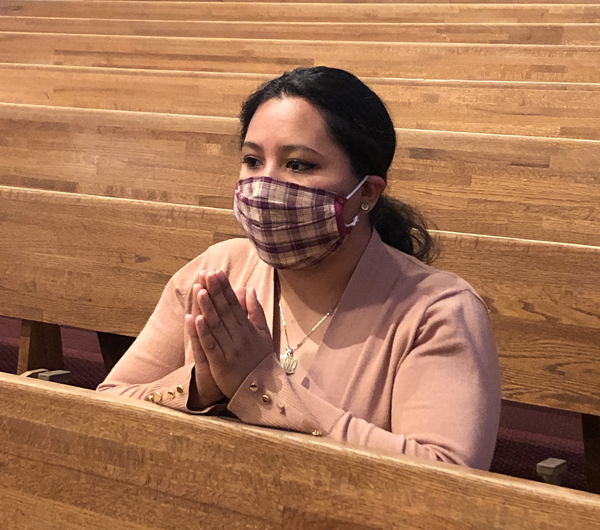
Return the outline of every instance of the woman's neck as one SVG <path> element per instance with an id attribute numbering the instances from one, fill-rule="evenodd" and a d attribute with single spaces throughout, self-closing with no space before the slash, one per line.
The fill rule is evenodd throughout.
<path id="1" fill-rule="evenodd" d="M 353 273 L 369 242 L 371 235 L 371 227 L 365 224 L 365 226 L 357 226 L 334 253 L 322 262 L 305 270 L 279 270 L 278 274 L 280 286 L 281 296 L 287 306 L 299 316 L 304 313 L 310 321 L 317 315 L 322 315 L 328 312 L 338 303 L 348 284 Z"/>

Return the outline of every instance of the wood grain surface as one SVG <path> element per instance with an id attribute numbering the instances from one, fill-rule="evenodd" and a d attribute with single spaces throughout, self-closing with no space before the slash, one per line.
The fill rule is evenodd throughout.
<path id="1" fill-rule="evenodd" d="M 44 516 L 37 519 L 36 530 L 88 528 L 93 530 L 194 528 L 328 530 L 335 528 L 358 529 L 460 530 L 471 528 L 507 530 L 593 528 L 600 517 L 600 501 L 594 495 L 543 484 L 361 449 L 297 434 L 248 426 L 217 419 L 194 417 L 135 400 L 112 398 L 84 390 L 1 374 L 0 399 L 7 405 L 0 408 L 0 462 L 2 523 L 23 521 L 26 508 L 43 509 Z"/>
<path id="2" fill-rule="evenodd" d="M 194 257 L 216 242 L 240 234 L 240 230 L 230 211 L 132 200 L 112 199 L 66 193 L 34 191 L 0 186 L 0 206 L 1 284 L 3 293 L 0 314 L 42 322 L 66 324 L 88 329 L 126 334 L 137 334 L 146 322 L 170 276 Z"/>
<path id="3" fill-rule="evenodd" d="M 165 284 L 173 273 L 212 244 L 241 233 L 230 210 L 197 207 L 6 187 L 0 186 L 0 269 L 6 272 L 0 277 L 0 315 L 124 334 L 138 334 L 154 308 Z M 473 285 L 488 305 L 498 342 L 503 374 L 503 393 L 507 399 L 594 414 L 600 413 L 600 391 L 597 382 L 600 377 L 600 347 L 597 340 L 600 327 L 600 248 L 443 232 L 435 234 L 441 247 L 441 256 L 435 266 L 458 273 Z"/>
<path id="4" fill-rule="evenodd" d="M 430 4 L 391 3 L 380 5 L 375 4 L 347 3 L 340 5 L 329 3 L 304 4 L 300 3 L 259 2 L 255 3 L 237 2 L 187 2 L 111 1 L 95 0 L 91 2 L 63 0 L 4 0 L 0 5 L 0 15 L 21 16 L 147 20 L 193 20 L 309 22 L 405 22 L 432 23 L 480 22 L 547 23 L 600 23 L 600 4 L 548 5 L 488 4 L 454 5 L 446 3 Z"/>
<path id="5" fill-rule="evenodd" d="M 489 309 L 501 358 L 503 398 L 510 400 L 567 410 L 600 414 L 600 389 L 597 384 L 600 373 L 600 349 L 597 344 L 600 333 L 600 287 L 597 280 L 600 276 L 600 247 L 554 244 L 536 241 L 458 234 L 443 232 L 438 234 L 442 253 L 434 266 L 455 272 L 471 283 L 482 297 Z"/>
<path id="6" fill-rule="evenodd" d="M 3 62 L 20 63 L 152 69 L 262 73 L 278 74 L 297 66 L 327 65 L 342 68 L 361 76 L 449 79 L 464 79 L 563 82 L 596 82 L 600 81 L 599 55 L 600 47 L 588 46 L 547 46 L 417 43 L 394 43 L 319 41 L 239 39 L 186 39 L 174 37 L 144 37 L 0 32 L 0 52 Z"/>
<path id="7" fill-rule="evenodd" d="M 202 21 L 119 20 L 85 18 L 17 17 L 5 16 L 0 18 L 0 31 L 66 33 L 114 35 L 220 38 L 318 40 L 351 41 L 466 43 L 497 44 L 591 45 L 600 45 L 600 24 L 492 23 L 458 23 L 454 24 L 438 23 L 382 23 L 360 22 L 341 23 L 333 22 L 285 22 L 259 22 L 206 20 Z"/>
<path id="8" fill-rule="evenodd" d="M 600 140 L 600 84 L 470 81 L 402 79 L 363 77 L 364 81 L 384 100 L 398 128 L 423 129 Z M 262 83 L 273 78 L 268 74 L 245 74 L 206 72 L 184 72 L 12 64 L 0 63 L 0 102 L 70 107 L 231 117 L 237 117 L 243 100 Z"/>
<path id="9" fill-rule="evenodd" d="M 307 0 L 302 2 L 308 4 L 331 4 L 344 6 L 350 4 L 435 4 L 439 5 L 468 4 L 494 4 L 498 3 L 505 4 L 527 5 L 530 4 L 557 4 L 561 5 L 578 4 L 599 4 L 598 0 L 505 0 L 501 2 L 491 2 L 488 0 L 403 0 L 401 3 L 396 0 Z M 288 3 L 297 4 L 299 0 L 256 0 L 252 3 Z M 178 3 L 183 2 L 198 3 L 198 0 L 160 0 L 166 2 Z M 234 2 L 239 3 L 239 0 L 204 0 L 207 2 Z M 134 1 L 154 2 L 157 0 L 112 0 L 115 1 L 126 1 L 131 4 Z M 106 0 L 71 0 L 72 2 L 79 1 L 85 2 L 98 1 L 106 2 Z"/>
<path id="10" fill-rule="evenodd" d="M 5 144 L 0 146 L 0 185 L 230 209 L 233 189 L 239 173 L 238 122 L 232 118 L 222 118 L 0 104 L 0 134 Z M 600 246 L 600 193 L 598 169 L 600 142 L 594 141 L 397 129 L 398 149 L 388 177 L 390 192 L 400 199 L 421 209 L 440 230 Z"/>

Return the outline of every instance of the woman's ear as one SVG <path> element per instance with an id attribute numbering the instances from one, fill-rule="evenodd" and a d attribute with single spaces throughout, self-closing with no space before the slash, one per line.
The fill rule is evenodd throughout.
<path id="1" fill-rule="evenodd" d="M 386 187 L 386 182 L 382 177 L 375 175 L 369 175 L 368 179 L 366 180 L 361 189 L 361 207 L 365 204 L 364 210 L 372 210 Z M 365 208 L 367 204 L 370 208 Z"/>

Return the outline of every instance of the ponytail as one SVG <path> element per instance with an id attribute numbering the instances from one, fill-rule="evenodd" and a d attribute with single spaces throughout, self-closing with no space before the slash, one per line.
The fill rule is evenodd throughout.
<path id="1" fill-rule="evenodd" d="M 422 215 L 415 209 L 390 196 L 382 195 L 373 209 L 370 213 L 370 221 L 379 234 L 383 242 L 428 264 L 433 262 L 438 254 L 438 248 L 428 231 L 426 222 Z"/>

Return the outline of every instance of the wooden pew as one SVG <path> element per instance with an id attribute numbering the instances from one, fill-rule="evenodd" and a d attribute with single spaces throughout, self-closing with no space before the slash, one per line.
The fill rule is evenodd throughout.
<path id="1" fill-rule="evenodd" d="M 147 20 L 205 20 L 271 22 L 363 22 L 367 20 L 371 22 L 454 23 L 460 22 L 477 23 L 501 22 L 520 23 L 600 23 L 600 4 L 551 5 L 485 4 L 421 4 L 399 3 L 380 4 L 346 3 L 340 7 L 333 3 L 296 4 L 273 2 L 252 3 L 238 2 L 190 2 L 108 1 L 96 0 L 89 2 L 66 0 L 4 0 L 0 6 L 0 15 L 42 17 L 120 19 Z"/>
<path id="2" fill-rule="evenodd" d="M 424 129 L 600 140 L 600 84 L 545 83 L 363 78 L 385 101 L 398 128 Z M 262 83 L 272 78 L 270 74 L 243 74 L 204 72 L 181 72 L 12 64 L 0 64 L 0 102 L 10 103 L 212 116 L 237 117 L 242 101 Z"/>
<path id="3" fill-rule="evenodd" d="M 132 20 L 121 20 L 82 18 L 0 17 L 0 31 L 145 36 L 193 37 L 212 38 L 272 39 L 405 42 L 473 43 L 486 44 L 600 45 L 600 24 L 484 23 L 475 24 L 467 23 L 382 23 L 360 22 L 341 23 L 333 22 L 270 22 L 220 21 L 216 20 L 194 21 Z"/>
<path id="4" fill-rule="evenodd" d="M 296 3 L 311 4 L 320 4 L 327 3 L 345 6 L 358 3 L 361 4 L 396 4 L 400 3 L 405 4 L 444 4 L 448 5 L 461 4 L 484 4 L 495 3 L 488 0 L 403 0 L 401 3 L 396 0 L 307 0 L 300 2 L 297 0 L 278 0 L 279 3 L 298 4 Z M 561 5 L 578 4 L 598 4 L 598 0 L 505 0 L 497 3 L 506 4 L 524 5 L 533 4 L 557 4 Z M 199 0 L 161 0 L 167 2 L 192 2 L 197 3 Z M 239 0 L 203 0 L 207 2 L 215 1 L 218 2 L 234 2 L 239 3 Z M 272 3 L 274 0 L 256 0 L 252 3 Z M 112 0 L 113 2 L 120 1 L 124 1 L 130 3 L 141 0 Z M 73 1 L 89 1 L 87 0 L 70 0 Z M 146 2 L 151 0 L 142 0 Z"/>
<path id="5" fill-rule="evenodd" d="M 213 243 L 240 234 L 231 210 L 102 197 L 0 186 L 0 269 L 7 272 L 0 277 L 0 315 L 134 336 L 143 327 L 169 277 L 178 269 Z M 597 308 L 600 301 L 600 247 L 541 242 L 459 233 L 437 232 L 443 252 L 437 266 L 459 273 L 477 289 L 489 306 L 501 357 L 504 398 L 600 416 L 600 394 L 597 383 L 600 374 Z"/>
<path id="6" fill-rule="evenodd" d="M 505 396 L 520 401 L 596 414 L 596 382 L 595 353 L 597 331 L 594 314 L 598 298 L 594 283 L 582 283 L 581 278 L 593 279 L 597 277 L 598 248 L 567 245 L 545 245 L 529 241 L 448 234 L 441 234 L 444 253 L 439 266 L 459 272 L 477 288 L 497 315 L 493 317 L 501 349 L 503 370 L 508 381 L 504 385 Z M 39 321 L 60 323 L 95 329 L 105 316 L 97 316 L 98 308 L 79 306 L 74 300 L 73 291 L 80 300 L 96 303 L 100 294 L 109 298 L 100 302 L 100 308 L 118 308 L 123 293 L 134 293 L 135 311 L 126 306 L 113 320 L 120 326 L 104 330 L 114 332 L 135 334 L 143 324 L 167 278 L 181 263 L 170 270 L 141 275 L 139 269 L 124 276 L 142 278 L 144 292 L 150 292 L 150 278 L 159 278 L 159 284 L 155 286 L 155 298 L 148 305 L 146 314 L 140 317 L 141 306 L 136 288 L 128 288 L 103 269 L 100 274 L 108 280 L 91 293 L 95 277 L 90 274 L 90 264 L 97 260 L 103 267 L 110 268 L 106 255 L 94 256 L 95 249 L 102 248 L 115 260 L 112 273 L 119 277 L 124 262 L 143 263 L 158 263 L 141 252 L 133 251 L 129 246 L 132 240 L 138 242 L 153 241 L 151 225 L 166 217 L 165 223 L 181 235 L 172 209 L 150 209 L 139 201 L 118 201 L 107 212 L 104 220 L 109 222 L 108 226 L 94 216 L 98 203 L 73 194 L 40 195 L 33 195 L 33 205 L 29 207 L 13 202 L 18 195 L 10 195 L 0 211 L 14 213 L 14 219 L 3 226 L 16 240 L 7 239 L 3 254 L 7 260 L 1 269 L 15 273 L 6 275 L 7 286 L 2 292 L 12 289 L 17 301 L 8 300 L 9 309 L 0 310 L 1 314 Z M 165 154 L 180 162 L 180 154 L 188 152 L 195 153 L 204 171 L 210 171 L 212 155 L 216 154 L 215 165 L 220 168 L 226 159 L 234 159 L 221 143 L 229 128 L 228 142 L 235 147 L 235 120 L 166 116 L 152 116 L 150 123 L 139 115 L 123 113 L 74 111 L 61 118 L 59 127 L 53 129 L 48 122 L 48 111 L 55 112 L 63 109 L 41 109 L 34 130 L 42 136 L 29 138 L 27 147 L 43 154 L 43 162 L 50 171 L 65 170 L 65 158 L 60 153 L 61 138 L 58 132 L 66 133 L 75 143 L 66 145 L 65 153 L 77 154 L 80 163 L 71 183 L 62 189 L 79 192 L 73 185 L 86 173 L 82 164 L 86 161 L 86 141 L 94 140 L 81 125 L 86 124 L 103 138 L 99 145 L 87 145 L 93 166 L 103 166 L 100 154 L 117 163 L 99 177 L 92 178 L 98 183 L 110 175 L 118 185 L 109 189 L 112 194 L 130 193 L 135 197 L 179 201 L 184 194 L 170 193 L 174 182 L 183 189 L 189 185 L 185 178 L 198 182 L 194 168 L 171 167 L 168 175 L 169 164 Z M 453 144 L 438 137 L 433 139 L 431 147 L 409 148 L 409 154 L 426 163 L 425 170 L 440 161 L 440 189 L 430 196 L 439 202 L 438 191 L 448 190 L 446 162 L 453 161 L 464 178 L 465 162 L 479 161 L 482 154 L 482 149 L 491 138 L 480 136 L 480 144 L 475 143 L 477 135 L 470 135 L 462 145 Z M 551 188 L 543 187 L 546 176 L 537 192 L 540 199 L 531 198 L 534 183 L 528 193 L 516 195 L 531 202 L 534 212 L 544 200 L 547 206 L 561 204 L 553 209 L 563 215 L 564 198 L 559 188 L 552 197 Z M 214 201 L 218 196 L 202 196 L 214 181 L 227 188 L 228 202 L 237 170 L 237 163 L 230 175 L 226 173 L 219 178 L 211 177 L 203 189 L 200 185 L 192 203 Z M 157 175 L 165 179 L 158 194 L 155 189 L 130 188 L 124 177 L 138 179 L 136 186 L 147 186 L 148 166 L 151 162 L 158 165 Z M 525 151 L 520 155 L 511 148 L 504 153 L 506 167 L 510 169 L 515 163 L 520 171 L 529 152 L 535 150 L 517 140 Z M 20 184 L 33 186 L 54 187 L 60 181 L 32 172 Z M 467 181 L 457 178 L 458 189 L 450 190 L 446 198 L 450 219 L 457 219 L 452 210 L 457 197 L 464 198 L 464 187 Z M 538 222 L 518 209 L 525 229 L 534 226 L 543 231 L 552 225 L 543 215 Z M 506 198 L 500 201 L 499 221 L 505 220 L 514 197 L 514 188 L 508 184 Z M 45 307 L 36 306 L 34 301 L 38 295 L 46 299 L 52 289 L 58 289 L 58 298 L 68 292 L 70 298 L 62 303 L 53 298 Z M 597 203 L 589 194 L 592 187 L 578 186 L 568 190 L 572 193 L 582 192 L 572 200 L 576 206 L 581 196 L 590 201 L 591 212 Z M 208 243 L 230 235 L 222 231 L 223 226 L 236 227 L 213 215 L 218 212 L 208 209 L 219 232 Z M 24 138 L 7 137 L 10 148 L 7 153 L 18 153 L 19 146 L 25 146 Z M 207 220 L 202 214 L 199 219 L 185 224 L 194 230 L 183 240 L 197 238 L 197 227 Z M 132 127 L 132 150 L 123 150 L 126 126 Z M 197 119 L 205 122 L 200 136 L 191 136 L 189 130 Z M 138 165 L 138 177 L 114 157 L 123 153 L 134 169 Z M 127 318 L 140 316 L 137 330 L 123 329 Z M 13 253 L 26 241 L 31 256 L 25 259 Z M 583 153 L 574 158 L 581 166 L 564 162 L 562 166 L 585 171 L 580 162 L 586 158 Z M 31 224 L 43 228 L 45 232 L 37 234 L 27 228 L 26 213 L 30 212 Z M 55 215 L 64 206 L 65 212 L 54 225 L 43 214 Z M 144 135 L 142 122 L 151 141 L 145 149 L 138 137 Z M 578 145 L 597 149 L 595 142 L 571 142 L 567 147 Z M 156 132 L 157 124 L 170 133 L 176 132 L 180 134 L 167 137 Z M 482 191 L 476 185 L 473 204 L 479 206 Z M 69 249 L 66 259 L 54 256 L 57 248 Z M 551 167 L 552 152 L 539 153 L 535 155 L 539 167 L 539 155 L 548 156 L 547 167 Z M 496 191 L 500 188 L 497 175 L 490 182 L 490 189 Z M 555 348 L 565 352 L 565 358 L 556 361 Z M 40 262 L 54 267 L 48 272 L 40 270 Z M 125 204 L 132 207 L 133 212 L 128 216 L 122 211 Z M 82 242 L 82 249 L 72 251 L 73 241 Z M 168 257 L 182 256 L 167 246 Z M 456 160 L 456 154 L 465 149 L 464 161 Z M 136 236 L 136 223 L 147 231 Z M 559 270 L 547 274 L 548 262 Z M 530 178 L 531 174 L 516 172 L 515 177 Z M 489 209 L 485 203 L 481 213 L 489 218 Z M 118 242 L 119 233 L 126 234 L 127 242 Z M 102 235 L 111 238 L 108 245 L 101 242 Z M 556 375 L 557 361 L 565 373 Z M 39 168 L 40 164 L 29 158 L 32 168 Z M 12 115 L 10 124 L 14 131 L 16 113 Z M 117 294 L 110 298 L 110 289 L 117 287 Z M 185 262 L 199 251 L 182 257 Z M 557 219 L 555 226 L 564 227 L 565 223 Z M 57 315 L 62 305 L 67 315 Z M 567 232 L 561 235 L 568 240 L 573 236 Z M 597 235 L 598 230 L 590 226 L 590 233 Z M 27 361 L 19 363 L 23 370 L 28 366 Z M 21 110 L 31 116 L 31 107 Z M 581 363 L 581 352 L 589 356 Z M 480 168 L 473 170 L 475 175 L 481 175 Z M 529 164 L 535 169 L 536 163 L 532 158 Z M 57 164 L 53 167 L 52 156 L 56 156 Z M 406 198 L 403 186 L 399 196 Z M 88 193 L 99 193 L 92 189 L 84 189 Z M 75 267 L 68 261 L 75 257 Z M 72 322 L 73 314 L 81 320 Z M 24 301 L 21 290 L 28 294 Z M 527 296 L 523 295 L 527 288 L 531 289 Z M 498 267 L 508 258 L 506 266 Z M 79 282 L 85 283 L 80 292 Z M 425 190 L 425 199 L 431 191 Z M 546 215 L 553 210 L 546 208 Z M 76 261 L 83 255 L 83 262 Z M 574 386 L 577 394 L 571 394 Z M 43 209 L 46 201 L 50 206 Z M 422 131 L 407 131 L 418 134 Z M 589 381 L 581 382 L 589 376 Z"/>
<path id="7" fill-rule="evenodd" d="M 13 186 L 230 209 L 233 190 L 239 171 L 237 119 L 0 104 L 0 135 L 6 143 L 0 146 L 0 185 Z M 600 202 L 597 167 L 600 156 L 600 141 L 593 141 L 398 129 L 398 149 L 389 176 L 391 191 L 404 201 L 417 205 L 443 230 L 516 238 L 600 246 L 600 227 L 597 213 Z"/>
<path id="8" fill-rule="evenodd" d="M 7 271 L 0 281 L 3 296 L 0 302 L 0 314 L 22 318 L 25 336 L 39 322 L 64 324 L 110 332 L 135 335 L 142 327 L 153 308 L 163 286 L 172 273 L 208 245 L 236 234 L 237 228 L 230 211 L 166 204 L 0 187 L 1 234 L 0 269 Z M 597 283 L 600 248 L 550 244 L 462 234 L 439 233 L 443 254 L 438 266 L 460 273 L 478 289 L 490 308 L 500 350 L 503 375 L 503 394 L 506 399 L 582 412 L 592 432 L 596 424 L 600 403 L 597 387 L 598 374 L 597 324 L 594 312 L 600 298 Z M 55 351 L 45 359 L 21 348 L 19 366 L 21 372 L 41 365 L 53 369 L 60 368 L 61 356 Z M 585 441 L 592 449 L 586 452 L 593 468 L 598 465 L 594 436 Z"/>
<path id="9" fill-rule="evenodd" d="M 294 0 L 278 0 L 279 3 L 296 4 L 300 3 L 305 4 L 331 4 L 344 6 L 355 4 L 415 4 L 419 5 L 426 4 L 451 5 L 458 4 L 485 4 L 496 3 L 512 5 L 549 4 L 567 5 L 572 4 L 598 4 L 598 0 L 508 0 L 500 2 L 491 2 L 488 0 L 408 0 L 400 2 L 397 0 L 308 0 L 304 1 Z M 183 2 L 198 3 L 199 0 L 160 0 L 164 2 Z M 205 2 L 231 2 L 240 3 L 239 0 L 201 0 Z M 154 0 L 112 0 L 112 2 L 123 1 L 130 4 L 134 1 L 156 1 Z M 273 3 L 273 0 L 256 0 L 251 3 Z M 69 0 L 72 1 L 89 1 L 87 0 Z M 106 4 L 106 0 L 103 0 Z"/>
<path id="10" fill-rule="evenodd" d="M 350 530 L 400 529 L 461 530 L 468 528 L 509 530 L 593 528 L 600 518 L 600 502 L 595 495 L 522 480 L 343 445 L 305 435 L 243 425 L 219 419 L 193 417 L 144 402 L 109 397 L 91 391 L 0 374 L 0 399 L 9 405 L 0 409 L 0 502 L 3 507 L 0 522 L 21 528 L 41 530 L 92 528 L 99 530 L 155 530 L 173 528 L 256 528 L 277 530 L 342 528 Z"/>
<path id="11" fill-rule="evenodd" d="M 54 192 L 0 186 L 2 246 L 1 270 L 5 271 L 0 280 L 3 292 L 0 314 L 34 321 L 65 324 L 93 330 L 135 335 L 141 330 L 171 275 L 193 258 L 214 243 L 241 234 L 229 210 Z"/>
<path id="12" fill-rule="evenodd" d="M 143 37 L 2 32 L 0 36 L 0 56 L 3 62 L 41 64 L 175 70 L 208 70 L 212 71 L 279 74 L 296 66 L 311 66 L 323 64 L 343 68 L 361 76 L 449 79 L 501 80 L 593 83 L 600 80 L 597 47 L 569 46 L 482 45 L 466 44 L 349 42 L 240 39 L 185 39 L 173 37 Z"/>

